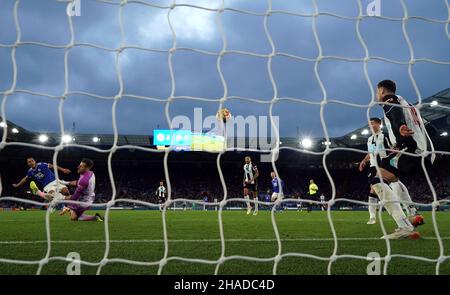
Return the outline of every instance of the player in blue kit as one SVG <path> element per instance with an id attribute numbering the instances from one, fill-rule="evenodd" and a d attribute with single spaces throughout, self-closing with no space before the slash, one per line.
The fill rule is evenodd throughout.
<path id="1" fill-rule="evenodd" d="M 277 200 L 281 200 L 284 198 L 284 194 L 285 186 L 283 180 L 277 177 L 275 172 L 271 172 L 271 178 L 272 178 L 271 182 L 272 186 L 272 190 L 273 192 L 271 197 L 271 201 L 274 202 Z M 275 209 L 279 209 L 281 211 L 283 210 L 283 206 L 281 205 Z"/>
<path id="2" fill-rule="evenodd" d="M 31 179 L 30 188 L 32 192 L 36 195 L 40 187 L 45 194 L 44 199 L 48 200 L 52 200 L 53 198 L 64 199 L 64 196 L 70 196 L 70 193 L 66 186 L 64 181 L 60 181 L 59 184 L 54 174 L 51 169 L 53 169 L 54 165 L 48 163 L 40 162 L 36 162 L 33 157 L 27 157 L 27 164 L 29 169 L 25 177 L 22 178 L 19 183 L 13 185 L 13 187 L 17 188 L 21 186 Z M 65 168 L 59 167 L 54 167 L 64 173 L 69 175 L 70 170 Z"/>

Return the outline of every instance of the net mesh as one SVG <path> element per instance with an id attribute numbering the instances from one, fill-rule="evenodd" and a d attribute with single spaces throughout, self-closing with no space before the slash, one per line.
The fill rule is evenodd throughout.
<path id="1" fill-rule="evenodd" d="M 162 274 L 165 265 L 171 261 L 179 261 L 215 265 L 215 274 L 219 273 L 222 265 L 229 260 L 242 260 L 258 262 L 273 262 L 273 274 L 277 274 L 278 264 L 284 259 L 290 257 L 303 257 L 328 262 L 328 274 L 332 274 L 332 266 L 337 260 L 347 258 L 368 261 L 368 256 L 338 254 L 339 241 L 332 219 L 331 208 L 339 202 L 347 202 L 364 205 L 369 203 L 343 198 L 336 198 L 335 183 L 326 164 L 327 157 L 333 151 L 345 150 L 366 154 L 359 149 L 326 146 L 324 152 L 316 152 L 290 147 L 280 147 L 279 132 L 273 118 L 273 106 L 280 101 L 287 101 L 303 104 L 320 105 L 320 118 L 326 141 L 330 140 L 324 113 L 325 105 L 332 103 L 357 108 L 367 109 L 367 119 L 369 120 L 370 109 L 379 105 L 376 101 L 374 88 L 368 72 L 368 64 L 372 59 L 407 66 L 410 80 L 419 99 L 418 108 L 430 105 L 422 102 L 422 96 L 413 73 L 413 66 L 418 63 L 430 63 L 449 66 L 450 62 L 426 58 L 416 58 L 408 31 L 408 21 L 414 19 L 442 25 L 449 40 L 450 8 L 448 0 L 443 0 L 449 12 L 447 21 L 419 16 L 409 15 L 406 1 L 400 0 L 403 11 L 403 17 L 375 16 L 381 20 L 402 23 L 402 29 L 409 51 L 409 61 L 404 61 L 371 55 L 360 29 L 362 21 L 369 17 L 361 0 L 356 1 L 359 13 L 356 17 L 352 17 L 320 11 L 316 0 L 311 0 L 314 10 L 312 14 L 304 14 L 291 11 L 272 9 L 272 0 L 267 0 L 267 9 L 264 13 L 227 7 L 224 0 L 218 9 L 174 2 L 167 6 L 155 4 L 149 1 L 127 0 L 118 1 L 96 0 L 101 4 L 118 6 L 120 34 L 120 48 L 110 48 L 91 43 L 78 43 L 75 39 L 72 17 L 67 17 L 71 41 L 65 45 L 58 45 L 22 40 L 21 23 L 18 15 L 21 1 L 15 0 L 13 12 L 17 39 L 11 44 L 0 44 L 0 48 L 10 49 L 13 68 L 13 77 L 11 87 L 2 93 L 1 116 L 6 123 L 6 107 L 8 98 L 17 93 L 23 93 L 59 100 L 58 114 L 61 134 L 64 134 L 63 106 L 67 97 L 74 95 L 82 95 L 97 99 L 113 100 L 111 112 L 114 141 L 110 149 L 101 149 L 91 146 L 62 142 L 54 148 L 30 143 L 16 142 L 7 142 L 7 132 L 3 132 L 3 136 L 0 143 L 0 151 L 9 146 L 22 146 L 53 150 L 53 164 L 57 165 L 58 153 L 69 147 L 79 147 L 108 155 L 108 173 L 111 184 L 115 184 L 112 166 L 112 159 L 115 152 L 131 148 L 152 153 L 164 153 L 164 170 L 168 196 L 166 208 L 173 204 L 168 160 L 171 149 L 163 151 L 134 145 L 118 145 L 118 130 L 116 122 L 116 107 L 118 102 L 125 97 L 164 103 L 167 122 L 171 125 L 170 105 L 177 99 L 217 102 L 220 108 L 229 100 L 239 100 L 262 104 L 268 102 L 260 99 L 228 95 L 227 82 L 222 70 L 222 58 L 228 54 L 237 54 L 267 59 L 267 71 L 273 91 L 269 112 L 276 139 L 276 146 L 269 150 L 250 150 L 259 153 L 271 153 L 273 170 L 277 172 L 275 160 L 280 150 L 287 149 L 302 153 L 321 156 L 324 169 L 332 188 L 332 197 L 327 203 L 327 218 L 332 233 L 333 249 L 331 256 L 325 257 L 302 253 L 283 253 L 281 240 L 273 208 L 271 212 L 271 219 L 278 248 L 277 255 L 267 258 L 244 256 L 225 256 L 226 242 L 224 235 L 223 210 L 229 202 L 246 202 L 239 198 L 228 198 L 227 188 L 221 166 L 221 158 L 226 151 L 241 151 L 250 149 L 232 148 L 217 154 L 217 168 L 223 188 L 223 201 L 208 204 L 218 206 L 218 217 L 220 234 L 221 254 L 218 259 L 211 260 L 169 256 L 169 240 L 167 230 L 166 209 L 162 213 L 164 253 L 160 260 L 149 262 L 115 258 L 110 258 L 110 231 L 109 227 L 110 211 L 113 206 L 121 202 L 132 203 L 156 208 L 160 205 L 136 200 L 118 198 L 116 187 L 112 185 L 112 198 L 106 205 L 104 228 L 105 232 L 105 251 L 102 260 L 97 262 L 77 261 L 82 265 L 95 266 L 99 275 L 108 263 L 122 263 L 144 266 L 158 266 L 158 274 Z M 167 53 L 171 87 L 171 91 L 168 99 L 162 99 L 125 93 L 120 62 L 121 54 L 129 48 L 151 52 Z M 41 47 L 64 50 L 64 92 L 59 96 L 42 93 L 16 87 L 18 71 L 16 56 L 17 49 L 25 45 L 33 45 Z M 91 47 L 115 54 L 115 67 L 119 90 L 115 96 L 103 96 L 93 93 L 78 91 L 71 91 L 69 83 L 69 64 L 68 57 L 73 47 Z M 173 57 L 176 51 L 189 51 L 217 57 L 217 69 L 223 88 L 223 96 L 219 99 L 205 98 L 175 95 L 175 77 L 173 67 Z M 143 9 L 150 7 L 167 11 L 167 18 L 172 34 L 172 47 L 167 50 L 158 49 L 126 44 L 123 17 L 124 9 L 129 5 L 140 5 Z M 217 26 L 222 40 L 222 50 L 216 52 L 177 46 L 177 35 L 171 21 L 171 15 L 177 7 L 187 7 L 216 13 Z M 364 76 L 371 94 L 371 101 L 367 104 L 356 104 L 338 100 L 330 99 L 320 74 L 319 65 L 326 60 L 363 63 Z M 278 96 L 278 88 L 272 72 L 272 59 L 277 56 L 282 56 L 292 59 L 314 63 L 314 75 L 321 89 L 322 97 L 321 102 L 312 102 L 306 99 Z M 269 30 L 269 18 L 276 14 L 293 16 L 312 19 L 312 30 L 318 50 L 317 58 L 309 58 L 278 51 Z M 236 50 L 229 50 L 227 40 L 222 23 L 222 16 L 226 12 L 264 17 L 264 31 L 272 51 L 267 54 Z M 366 55 L 362 58 L 352 58 L 324 55 L 320 37 L 317 27 L 317 20 L 323 16 L 354 21 L 357 38 Z M 425 257 L 397 254 L 392 254 L 390 241 L 386 240 L 387 254 L 378 260 L 385 262 L 383 272 L 387 274 L 390 261 L 394 258 L 401 258 L 417 260 L 436 264 L 435 273 L 439 274 L 441 266 L 450 256 L 445 256 L 443 243 L 436 219 L 436 208 L 448 200 L 438 201 L 436 193 L 425 166 L 425 157 L 430 156 L 430 151 L 419 155 L 412 155 L 422 157 L 422 167 L 434 201 L 428 204 L 411 203 L 423 207 L 432 207 L 432 221 L 439 248 L 439 256 L 433 259 Z M 73 262 L 72 258 L 51 256 L 52 242 L 50 226 L 50 210 L 47 210 L 45 219 L 47 243 L 46 255 L 41 260 L 31 261 L 0 258 L 0 263 L 38 265 L 37 274 L 41 274 L 43 267 L 52 261 L 60 261 Z M 40 206 L 45 204 L 38 202 L 11 197 L 3 196 L 0 201 L 23 202 Z M 181 202 L 186 201 L 203 205 L 205 202 L 185 199 L 176 199 Z M 299 199 L 286 199 L 282 202 L 302 202 L 307 200 Z M 380 209 L 379 214 L 382 231 L 386 234 Z M 433 154 L 450 155 L 447 151 L 432 151 Z M 92 204 L 92 208 L 104 207 L 104 204 Z M 70 4 L 71 0 L 54 0 Z M 68 203 L 82 204 L 74 201 L 64 201 Z M 3 194 L 0 180 L 0 196 Z M 266 203 L 252 200 L 253 203 Z M 54 170 L 58 179 L 58 171 Z"/>

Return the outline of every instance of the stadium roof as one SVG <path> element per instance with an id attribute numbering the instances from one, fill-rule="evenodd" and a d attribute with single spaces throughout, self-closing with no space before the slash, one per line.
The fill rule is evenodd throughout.
<path id="1" fill-rule="evenodd" d="M 423 100 L 423 104 L 427 104 L 420 109 L 421 113 L 423 117 L 430 121 L 434 121 L 450 115 L 450 87 L 428 98 Z M 450 121 L 446 123 L 450 126 Z M 436 105 L 432 102 L 437 102 L 437 105 Z"/>
<path id="2" fill-rule="evenodd" d="M 429 124 L 438 131 L 449 131 L 450 121 L 450 88 L 449 88 L 423 100 L 421 110 L 422 117 L 432 124 Z M 324 138 L 311 138 L 315 149 L 329 145 L 332 147 L 347 146 L 355 146 L 365 144 L 370 132 L 367 134 L 368 124 L 343 136 L 330 139 L 330 142 L 326 142 Z M 7 120 L 8 137 L 8 141 L 27 142 L 40 144 L 39 137 L 40 133 L 27 130 Z M 77 133 L 73 135 L 73 143 L 92 146 L 111 146 L 115 140 L 113 134 L 81 134 Z M 153 137 L 144 135 L 118 135 L 118 145 L 153 146 Z M 281 146 L 301 147 L 300 138 L 280 138 Z M 57 145 L 62 139 L 61 135 L 56 133 L 47 133 L 48 138 L 45 145 Z M 249 146 L 257 146 L 258 138 L 247 138 L 246 141 Z M 229 147 L 231 145 L 235 138 L 229 138 Z M 1 136 L 5 127 L 0 127 L 0 136 Z M 270 139 L 266 140 L 262 139 L 263 142 L 272 143 Z M 261 137 L 258 141 L 261 142 Z M 0 122 L 2 121 L 0 116 Z"/>
<path id="3" fill-rule="evenodd" d="M 114 135 L 110 134 L 103 134 L 99 135 L 91 134 L 80 134 L 76 133 L 78 134 L 73 135 L 74 141 L 75 143 L 85 145 L 105 145 L 109 146 L 114 144 Z M 118 140 L 117 145 L 129 145 L 144 146 L 148 146 L 152 145 L 152 142 L 150 136 L 136 135 L 118 135 Z M 49 135 L 57 141 L 60 136 L 58 133 Z"/>
<path id="4" fill-rule="evenodd" d="M 450 128 L 450 88 L 448 88 L 432 96 L 422 100 L 422 105 L 420 109 L 421 116 L 428 122 L 432 124 L 426 128 L 434 129 L 437 132 L 441 131 L 445 131 Z M 366 144 L 367 137 L 371 134 L 362 134 L 365 130 L 369 130 L 369 126 L 366 125 L 336 139 L 342 142 L 348 146 L 362 144 Z M 354 137 L 356 134 L 356 140 Z"/>

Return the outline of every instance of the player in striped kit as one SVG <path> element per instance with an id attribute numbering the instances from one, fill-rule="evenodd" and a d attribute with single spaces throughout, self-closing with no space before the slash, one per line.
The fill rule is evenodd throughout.
<path id="1" fill-rule="evenodd" d="M 164 186 L 164 182 L 162 181 L 160 181 L 160 185 L 157 189 L 156 191 L 156 195 L 160 204 L 160 211 L 162 211 L 163 206 L 167 199 L 167 191 L 165 187 Z"/>
<path id="2" fill-rule="evenodd" d="M 429 143 L 433 151 L 433 145 L 427 133 L 422 119 L 417 109 L 400 96 L 395 94 L 397 87 L 395 82 L 390 80 L 385 80 L 378 83 L 377 90 L 377 96 L 380 103 L 389 103 L 383 105 L 386 126 L 388 131 L 389 139 L 393 146 L 394 151 L 389 153 L 381 162 L 379 173 L 372 181 L 372 187 L 377 196 L 383 201 L 392 203 L 385 203 L 385 207 L 397 224 L 398 227 L 394 233 L 381 237 L 387 239 L 395 239 L 408 238 L 415 239 L 420 237 L 420 234 L 415 230 L 415 226 L 423 224 L 423 217 L 418 215 L 411 219 L 407 218 L 400 205 L 396 201 L 410 199 L 409 194 L 402 186 L 399 182 L 399 176 L 413 173 L 421 167 L 421 159 L 420 155 L 427 150 Z M 403 152 L 414 154 L 415 156 L 404 154 Z M 434 156 L 432 156 L 432 163 L 434 160 Z"/>
<path id="3" fill-rule="evenodd" d="M 364 159 L 360 162 L 359 167 L 360 172 L 364 171 L 367 163 L 371 163 L 368 169 L 368 179 L 370 185 L 373 180 L 377 173 L 376 166 L 381 164 L 381 159 L 387 157 L 387 152 L 386 150 L 391 148 L 392 146 L 388 136 L 385 136 L 382 130 L 381 126 L 382 122 L 379 118 L 374 117 L 370 119 L 370 126 L 373 131 L 373 135 L 368 138 L 367 144 L 367 148 L 368 152 Z M 370 186 L 370 192 L 368 200 L 369 204 L 368 210 L 369 212 L 369 220 L 367 224 L 376 224 L 376 213 L 378 201 L 378 197 L 372 187 Z"/>
<path id="4" fill-rule="evenodd" d="M 246 200 L 247 208 L 247 215 L 251 214 L 253 207 L 249 201 L 250 195 L 256 201 L 258 200 L 257 181 L 259 176 L 259 172 L 257 166 L 251 161 L 251 157 L 247 156 L 245 157 L 244 174 L 243 184 L 244 190 L 244 199 Z M 253 215 L 258 215 L 258 205 L 256 202 L 254 205 L 254 210 Z"/>
<path id="5" fill-rule="evenodd" d="M 322 211 L 325 211 L 326 209 L 326 204 L 327 206 L 324 193 L 321 193 L 320 198 L 320 206 Z"/>
<path id="6" fill-rule="evenodd" d="M 382 132 L 381 125 L 382 121 L 378 118 L 370 118 L 370 124 L 374 133 L 373 135 L 369 137 L 367 143 L 368 153 L 364 159 L 360 162 L 359 170 L 362 172 L 367 162 L 370 162 L 370 166 L 368 171 L 369 185 L 377 175 L 376 165 L 381 166 L 381 160 L 389 156 L 387 150 L 388 150 L 394 147 L 389 138 L 389 137 Z M 376 224 L 376 206 L 378 202 L 378 198 L 371 186 L 369 198 L 369 213 L 370 217 L 367 224 Z M 410 195 L 405 185 L 398 178 L 398 181 L 390 183 L 389 185 L 393 190 L 398 189 L 398 185 L 401 188 L 398 192 L 399 201 L 412 202 Z M 412 222 L 419 225 L 424 222 L 418 220 L 424 217 L 417 215 L 417 210 L 414 205 L 410 205 L 403 203 L 403 208 Z"/>

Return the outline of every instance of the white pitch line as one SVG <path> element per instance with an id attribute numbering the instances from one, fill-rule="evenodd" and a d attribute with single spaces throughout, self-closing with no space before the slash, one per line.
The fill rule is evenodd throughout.
<path id="1" fill-rule="evenodd" d="M 86 244 L 105 243 L 105 240 L 82 240 L 78 241 L 74 240 L 56 240 L 54 241 L 50 241 L 54 244 Z M 220 242 L 220 239 L 181 239 L 173 240 L 169 239 L 168 242 L 171 243 L 201 243 Z M 162 243 L 165 241 L 162 239 L 140 239 L 136 240 L 110 240 L 110 243 Z M 0 245 L 9 245 L 32 244 L 45 244 L 48 242 L 45 240 L 40 240 L 36 241 L 0 241 Z M 334 238 L 296 238 L 292 239 L 281 239 L 282 242 L 311 241 L 334 241 Z M 276 242 L 276 239 L 225 239 L 225 242 Z M 372 237 L 348 237 L 346 238 L 338 238 L 338 241 L 372 241 L 381 240 L 380 238 Z M 424 237 L 421 239 L 428 240 L 437 240 L 437 237 Z M 450 240 L 450 237 L 441 237 L 442 240 Z"/>

